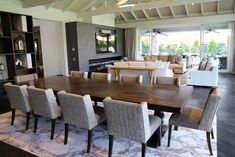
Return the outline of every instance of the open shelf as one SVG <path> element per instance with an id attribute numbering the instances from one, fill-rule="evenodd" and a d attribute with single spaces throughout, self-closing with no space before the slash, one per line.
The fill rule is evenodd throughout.
<path id="1" fill-rule="evenodd" d="M 4 71 L 3 69 L 4 77 L 5 79 L 11 81 L 13 80 L 15 76 L 25 74 L 35 73 L 36 71 L 36 56 L 34 48 L 34 36 L 33 29 L 32 16 L 17 14 L 13 13 L 3 12 L 0 11 L 0 63 L 4 65 Z M 0 75 L 0 80 L 2 80 L 1 76 Z"/>

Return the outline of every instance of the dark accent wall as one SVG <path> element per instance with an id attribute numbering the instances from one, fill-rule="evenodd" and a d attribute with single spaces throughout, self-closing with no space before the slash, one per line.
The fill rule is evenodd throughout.
<path id="1" fill-rule="evenodd" d="M 70 34 L 66 34 L 67 40 L 68 58 L 69 70 L 74 70 L 89 71 L 89 61 L 90 59 L 109 58 L 107 57 L 123 56 L 125 48 L 124 47 L 125 42 L 124 41 L 124 29 L 122 29 L 111 27 L 99 25 L 77 22 L 73 22 L 69 23 L 66 23 L 66 33 Z M 98 54 L 96 53 L 95 32 L 99 29 L 103 29 L 116 30 L 117 36 L 117 53 L 113 54 L 114 53 L 108 53 Z M 76 52 L 78 55 L 78 60 L 76 61 L 78 66 L 75 70 L 73 67 L 69 67 L 71 66 L 77 65 L 75 64 L 69 63 L 74 61 L 70 57 L 72 56 L 68 53 L 73 53 Z M 77 46 L 74 44 L 77 39 Z M 75 51 L 73 51 L 72 52 L 72 48 L 75 48 Z M 78 29 L 76 31 L 70 29 Z M 76 24 L 76 28 L 74 26 L 74 24 Z"/>

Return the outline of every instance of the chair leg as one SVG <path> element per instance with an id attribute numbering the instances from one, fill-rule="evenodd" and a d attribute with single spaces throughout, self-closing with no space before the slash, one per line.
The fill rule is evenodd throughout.
<path id="1" fill-rule="evenodd" d="M 172 130 L 172 125 L 169 125 L 168 134 L 168 147 L 170 147 L 171 134 Z"/>
<path id="2" fill-rule="evenodd" d="M 30 112 L 27 112 L 26 115 L 26 130 L 28 130 L 30 121 Z"/>
<path id="3" fill-rule="evenodd" d="M 64 141 L 64 145 L 66 145 L 68 140 L 68 136 L 69 128 L 69 124 L 67 123 L 65 123 L 65 130 Z"/>
<path id="4" fill-rule="evenodd" d="M 93 135 L 92 131 L 93 132 L 92 128 L 91 130 L 88 130 L 88 138 L 87 149 L 87 153 L 89 153 L 91 148 L 92 138 L 92 133 Z"/>
<path id="5" fill-rule="evenodd" d="M 178 131 L 178 126 L 174 126 L 174 130 Z"/>
<path id="6" fill-rule="evenodd" d="M 56 119 L 52 119 L 51 124 L 51 140 L 52 140 L 54 136 L 55 128 Z"/>
<path id="7" fill-rule="evenodd" d="M 142 143 L 142 155 L 140 156 L 145 157 L 146 151 L 146 143 Z"/>
<path id="8" fill-rule="evenodd" d="M 35 114 L 34 117 L 34 133 L 36 133 L 38 121 L 38 115 Z"/>
<path id="9" fill-rule="evenodd" d="M 12 111 L 11 124 L 12 126 L 14 124 L 15 116 L 15 110 L 17 109 L 11 109 Z"/>
<path id="10" fill-rule="evenodd" d="M 207 141 L 209 150 L 211 156 L 213 156 L 211 144 L 210 137 L 210 132 L 206 132 Z"/>
<path id="11" fill-rule="evenodd" d="M 212 127 L 211 134 L 212 139 L 214 139 L 214 134 L 213 129 Z"/>
<path id="12" fill-rule="evenodd" d="M 161 128 L 162 130 L 161 126 L 161 124 L 157 130 L 158 141 L 157 145 L 160 146 L 161 146 L 161 139 L 162 137 Z"/>
<path id="13" fill-rule="evenodd" d="M 108 157 L 112 157 L 113 143 L 114 136 L 113 135 L 109 135 L 109 146 Z"/>

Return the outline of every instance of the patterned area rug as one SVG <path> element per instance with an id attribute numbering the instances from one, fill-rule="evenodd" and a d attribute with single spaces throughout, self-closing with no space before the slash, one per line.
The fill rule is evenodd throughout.
<path id="1" fill-rule="evenodd" d="M 10 126 L 11 113 L 10 112 L 0 115 L 0 140 L 17 147 L 42 157 L 108 157 L 108 137 L 105 125 L 101 125 L 95 128 L 94 132 L 92 148 L 90 153 L 88 154 L 84 151 L 86 150 L 87 136 L 87 131 L 83 130 L 78 130 L 71 127 L 69 133 L 68 144 L 66 145 L 63 144 L 64 136 L 64 126 L 63 122 L 58 120 L 56 125 L 56 129 L 55 133 L 54 140 L 50 140 L 50 135 L 51 121 L 43 118 L 39 118 L 37 134 L 33 133 L 33 117 L 31 120 L 30 129 L 27 131 L 25 131 L 25 115 L 19 112 L 16 112 L 16 117 L 14 126 Z M 173 157 L 203 157 L 210 156 L 207 145 L 205 132 L 183 128 L 179 127 L 178 131 L 173 130 L 172 134 L 171 143 L 171 147 L 167 147 L 167 132 L 162 140 L 162 146 L 155 148 L 157 149 L 148 147 L 146 154 L 147 157 Z M 113 157 L 136 157 L 141 156 L 141 144 L 116 137 L 114 140 Z M 214 156 L 216 156 L 216 140 L 212 139 L 212 145 Z M 215 132 L 216 135 L 216 129 Z"/>

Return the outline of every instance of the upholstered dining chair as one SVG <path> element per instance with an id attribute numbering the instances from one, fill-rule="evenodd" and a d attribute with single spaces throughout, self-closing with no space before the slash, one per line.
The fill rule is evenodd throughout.
<path id="1" fill-rule="evenodd" d="M 71 71 L 70 73 L 70 77 L 73 78 L 80 78 L 81 79 L 82 78 L 87 79 L 88 77 L 88 72 L 78 71 Z"/>
<path id="2" fill-rule="evenodd" d="M 180 78 L 178 77 L 154 77 L 153 82 L 154 84 L 169 85 L 180 85 Z"/>
<path id="3" fill-rule="evenodd" d="M 17 109 L 22 111 L 26 113 L 26 130 L 28 130 L 30 121 L 30 118 L 31 106 L 29 102 L 27 90 L 27 86 L 25 85 L 20 86 L 16 85 L 14 85 L 11 83 L 5 83 L 4 86 L 8 96 L 10 102 L 12 113 L 11 125 L 15 124 L 14 123 L 15 115 L 15 110 Z"/>
<path id="4" fill-rule="evenodd" d="M 140 83 L 141 84 L 143 80 L 143 76 L 141 75 L 127 74 L 120 74 L 119 79 L 120 82 L 133 82 Z"/>
<path id="5" fill-rule="evenodd" d="M 207 141 L 210 154 L 211 155 L 213 155 L 212 150 L 210 138 L 210 133 L 212 136 L 212 138 L 214 138 L 212 125 L 214 117 L 218 108 L 221 97 L 220 96 L 219 89 L 217 88 L 212 88 L 207 99 L 204 109 L 190 107 L 186 107 L 180 112 L 182 113 L 175 113 L 170 117 L 169 122 L 168 142 L 168 146 L 170 146 L 170 142 L 172 129 L 172 125 L 177 126 L 185 127 L 193 129 L 201 130 L 206 132 Z"/>
<path id="6" fill-rule="evenodd" d="M 54 135 L 56 121 L 56 117 L 57 118 L 61 116 L 61 108 L 58 106 L 55 95 L 54 94 L 52 89 L 42 89 L 36 88 L 33 86 L 31 86 L 27 88 L 27 90 L 29 95 L 29 99 L 32 106 L 32 108 L 34 112 L 34 133 L 36 133 L 38 121 L 38 117 L 41 116 L 46 118 L 51 119 L 51 139 L 53 139 Z"/>
<path id="7" fill-rule="evenodd" d="M 153 84 L 164 85 L 180 85 L 180 78 L 178 77 L 154 77 L 153 82 Z M 164 113 L 161 111 L 157 110 L 153 111 L 155 112 L 155 115 L 157 115 L 161 117 L 162 118 L 164 117 Z M 177 130 L 177 127 L 174 128 Z"/>
<path id="8" fill-rule="evenodd" d="M 33 80 L 37 80 L 38 79 L 38 75 L 35 73 L 31 74 L 29 74 L 16 76 L 15 75 L 14 79 L 16 83 L 16 84 L 20 84 L 25 82 Z"/>
<path id="9" fill-rule="evenodd" d="M 92 72 L 91 75 L 91 79 L 100 80 L 105 80 L 110 81 L 111 79 L 111 73 L 106 73 Z"/>
<path id="10" fill-rule="evenodd" d="M 142 157 L 146 156 L 145 155 L 146 148 L 146 144 L 148 140 L 155 131 L 158 130 L 158 137 L 160 140 L 161 132 L 161 118 L 151 115 L 148 114 L 147 103 L 143 102 L 140 104 L 128 102 L 123 101 L 113 100 L 109 97 L 108 97 L 103 100 L 107 123 L 109 136 L 109 151 L 108 156 L 110 157 L 112 156 L 113 142 L 114 136 L 117 136 L 122 138 L 126 138 L 137 142 L 142 143 Z"/>
<path id="11" fill-rule="evenodd" d="M 65 129 L 65 133 L 64 144 L 67 144 L 68 136 L 69 125 L 73 125 L 79 128 L 82 128 L 88 130 L 88 138 L 87 149 L 87 153 L 91 152 L 90 151 L 92 140 L 92 136 L 93 128 L 105 120 L 105 118 L 104 109 L 99 107 L 93 107 L 90 95 L 84 95 L 84 96 L 68 93 L 65 92 L 65 91 L 61 91 L 57 93 L 57 94 L 62 110 L 63 118 L 64 116 Z"/>

